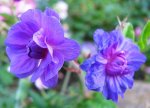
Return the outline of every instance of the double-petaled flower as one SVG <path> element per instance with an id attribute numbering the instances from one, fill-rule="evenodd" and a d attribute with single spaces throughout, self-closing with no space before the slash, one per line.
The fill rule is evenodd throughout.
<path id="1" fill-rule="evenodd" d="M 44 12 L 40 12 L 42 11 L 36 9 L 32 10 L 29 10 L 21 15 L 20 20 L 20 21 L 12 26 L 8 33 L 8 35 L 6 41 L 5 40 L 6 46 L 6 51 L 11 63 L 10 67 L 10 71 L 16 76 L 20 78 L 31 76 L 31 81 L 33 82 L 37 80 L 39 78 L 45 86 L 49 87 L 53 87 L 57 84 L 58 76 L 58 72 L 61 68 L 63 65 L 64 61 L 69 61 L 74 59 L 78 57 L 80 50 L 79 44 L 74 41 L 75 40 L 68 39 L 64 37 L 64 32 L 62 27 L 60 21 L 58 14 L 53 10 L 47 8 Z"/>
<path id="2" fill-rule="evenodd" d="M 132 42 L 132 41 L 128 39 L 123 36 L 120 30 L 114 30 L 110 32 L 106 32 L 102 29 L 98 29 L 94 34 L 94 40 L 97 46 L 98 46 L 98 50 L 97 54 L 96 54 L 84 61 L 81 67 L 85 72 L 86 70 L 86 75 L 85 82 L 88 89 L 100 92 L 107 98 L 105 99 L 110 99 L 116 102 L 117 102 L 118 98 L 118 95 L 124 96 L 123 95 L 128 88 L 132 88 L 133 84 L 133 76 L 135 72 L 139 69 L 141 65 L 145 62 L 146 58 L 140 51 L 137 45 Z"/>

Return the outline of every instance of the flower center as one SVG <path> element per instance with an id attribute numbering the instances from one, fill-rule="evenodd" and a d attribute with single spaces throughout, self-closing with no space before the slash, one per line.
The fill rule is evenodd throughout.
<path id="1" fill-rule="evenodd" d="M 106 71 L 108 75 L 118 75 L 123 74 L 125 69 L 127 65 L 127 60 L 126 60 L 124 52 L 118 52 L 112 55 L 111 56 L 110 58 L 109 56 L 108 63 L 106 65 Z"/>
<path id="2" fill-rule="evenodd" d="M 46 57 L 48 51 L 47 48 L 42 48 L 39 46 L 33 41 L 29 42 L 29 43 L 27 47 L 28 49 L 28 56 L 35 59 L 41 59 Z"/>

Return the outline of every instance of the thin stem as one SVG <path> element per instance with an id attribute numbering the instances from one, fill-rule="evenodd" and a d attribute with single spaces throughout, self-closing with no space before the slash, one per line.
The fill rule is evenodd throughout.
<path id="1" fill-rule="evenodd" d="M 64 80 L 60 94 L 63 95 L 61 94 L 65 94 L 67 86 L 68 85 L 71 74 L 71 72 L 67 72 Z"/>
<path id="2" fill-rule="evenodd" d="M 19 80 L 19 84 L 18 87 L 16 94 L 15 107 L 16 108 L 23 108 L 23 101 L 27 96 L 27 92 L 29 88 L 30 84 L 27 79 L 23 79 Z"/>
<path id="3" fill-rule="evenodd" d="M 86 98 L 87 98 L 91 97 L 91 93 L 89 91 L 86 87 L 85 85 L 85 81 L 84 77 L 85 77 L 83 70 L 80 75 L 79 73 L 78 75 L 79 79 L 80 79 L 83 92 L 83 93 L 85 97 Z"/>
<path id="4" fill-rule="evenodd" d="M 69 82 L 69 80 L 71 76 L 71 72 L 68 71 L 66 74 L 65 78 L 64 79 L 64 80 L 60 94 L 63 95 L 61 94 L 65 94 L 67 87 L 67 86 Z M 70 62 L 69 63 L 69 67 L 68 65 L 69 68 L 73 66 L 74 66 L 74 62 L 72 61 Z"/>

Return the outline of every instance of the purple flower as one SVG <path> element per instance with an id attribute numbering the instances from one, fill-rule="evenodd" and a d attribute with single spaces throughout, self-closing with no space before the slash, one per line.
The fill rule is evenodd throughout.
<path id="1" fill-rule="evenodd" d="M 128 88 L 132 88 L 133 84 L 133 78 L 134 72 L 138 70 L 143 63 L 145 62 L 146 58 L 140 51 L 137 45 L 135 44 L 130 40 L 124 37 L 120 31 L 118 30 L 114 30 L 110 32 L 106 32 L 101 29 L 98 29 L 94 34 L 94 40 L 98 47 L 98 53 L 94 55 L 88 59 L 84 61 L 81 67 L 85 72 L 86 70 L 86 75 L 85 82 L 88 89 L 100 92 L 107 98 L 105 99 L 110 99 L 116 102 L 118 101 L 118 95 L 121 95 L 123 98 L 123 95 Z"/>
<path id="2" fill-rule="evenodd" d="M 49 87 L 53 87 L 57 84 L 58 76 L 58 72 L 61 68 L 63 65 L 64 61 L 69 61 L 77 58 L 79 54 L 80 50 L 79 44 L 74 41 L 75 40 L 68 39 L 64 37 L 64 32 L 62 27 L 60 21 L 58 14 L 53 10 L 47 8 L 44 12 L 40 12 L 42 11 L 36 9 L 34 10 L 29 10 L 20 16 L 20 21 L 12 26 L 8 33 L 8 35 L 6 41 L 5 40 L 6 46 L 6 51 L 11 63 L 10 66 L 10 71 L 16 76 L 20 78 L 31 76 L 31 81 L 34 82 L 39 78 L 45 86 Z"/>

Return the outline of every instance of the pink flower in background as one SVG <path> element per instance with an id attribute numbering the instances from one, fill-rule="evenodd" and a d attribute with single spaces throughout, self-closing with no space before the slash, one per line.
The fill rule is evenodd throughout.
<path id="1" fill-rule="evenodd" d="M 36 8 L 36 4 L 34 0 L 15 0 L 11 1 L 8 0 L 4 1 L 0 1 L 0 13 L 3 13 L 11 15 L 14 14 L 14 15 L 18 15 L 28 10 L 28 9 L 32 9 Z"/>
<path id="2" fill-rule="evenodd" d="M 144 68 L 144 71 L 148 74 L 150 74 L 150 67 L 148 66 Z"/>
<path id="3" fill-rule="evenodd" d="M 65 34 L 63 35 L 67 38 L 71 38 L 71 35 L 69 31 L 69 25 L 67 23 L 63 23 L 63 26 L 62 24 L 64 31 Z"/>
<path id="4" fill-rule="evenodd" d="M 68 4 L 67 3 L 63 1 L 60 1 L 56 3 L 54 7 L 54 8 L 58 13 L 61 19 L 66 19 L 68 15 L 68 11 L 67 13 L 68 9 Z"/>
<path id="5" fill-rule="evenodd" d="M 10 8 L 6 5 L 1 5 L 0 3 L 0 14 L 4 13 L 9 14 L 11 14 L 11 12 Z"/>
<path id="6" fill-rule="evenodd" d="M 15 14 L 17 14 L 17 15 L 22 13 L 28 10 L 28 9 L 32 9 L 36 8 L 36 4 L 34 0 L 19 0 L 21 1 L 17 0 L 16 1 L 18 2 L 14 2 L 15 8 L 16 6 Z"/>
<path id="7" fill-rule="evenodd" d="M 135 28 L 135 36 L 140 36 L 142 30 L 141 27 L 139 27 L 139 26 Z"/>
<path id="8" fill-rule="evenodd" d="M 4 19 L 4 17 L 2 16 L 0 16 L 0 21 L 3 21 Z"/>

